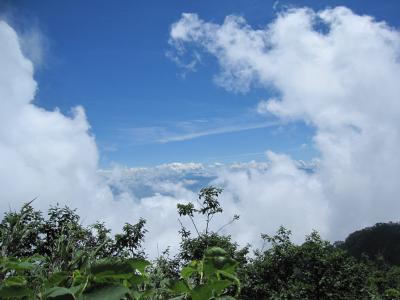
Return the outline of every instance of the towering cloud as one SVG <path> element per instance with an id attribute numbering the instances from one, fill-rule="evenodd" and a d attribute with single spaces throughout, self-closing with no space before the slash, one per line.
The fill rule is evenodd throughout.
<path id="1" fill-rule="evenodd" d="M 18 37 L 14 30 L 5 22 L 0 22 L 0 164 L 1 168 L 0 175 L 0 210 L 3 212 L 9 208 L 18 209 L 20 204 L 37 197 L 35 205 L 41 208 L 47 208 L 49 204 L 67 204 L 78 209 L 90 218 L 86 211 L 101 212 L 97 207 L 101 201 L 109 201 L 111 194 L 106 186 L 100 184 L 97 175 L 97 168 L 98 154 L 94 139 L 89 132 L 89 126 L 82 107 L 77 107 L 72 110 L 72 116 L 68 117 L 62 114 L 58 110 L 50 111 L 39 108 L 32 102 L 38 85 L 33 78 L 33 64 L 22 54 Z"/>
<path id="2" fill-rule="evenodd" d="M 359 16 L 343 6 L 318 12 L 308 9 L 293 9 L 280 13 L 272 23 L 261 29 L 253 29 L 242 17 L 228 16 L 222 25 L 203 21 L 195 14 L 183 14 L 180 20 L 171 27 L 170 42 L 177 50 L 177 55 L 187 53 L 193 46 L 217 57 L 221 72 L 215 77 L 216 83 L 232 91 L 246 92 L 254 86 L 274 87 L 278 90 L 280 97 L 261 104 L 263 110 L 289 121 L 303 121 L 315 128 L 314 145 L 320 152 L 320 166 L 314 174 L 308 174 L 294 169 L 290 158 L 270 153 L 273 167 L 270 172 L 262 177 L 245 174 L 238 175 L 226 174 L 220 178 L 228 187 L 227 191 L 239 195 L 238 205 L 243 207 L 243 212 L 252 216 L 248 223 L 262 224 L 261 219 L 265 219 L 266 224 L 280 222 L 301 230 L 308 227 L 320 228 L 329 238 L 342 238 L 345 233 L 358 227 L 380 221 L 397 220 L 400 207 L 400 159 L 398 150 L 400 146 L 400 66 L 399 62 L 400 46 L 400 36 L 398 31 L 368 16 Z M 278 215 L 280 221 L 274 221 Z"/>

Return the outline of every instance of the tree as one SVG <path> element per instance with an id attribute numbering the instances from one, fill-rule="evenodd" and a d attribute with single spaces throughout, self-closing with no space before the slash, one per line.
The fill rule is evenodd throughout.
<path id="1" fill-rule="evenodd" d="M 347 255 L 343 250 L 336 248 L 327 241 L 323 241 L 316 232 L 310 234 L 302 245 L 295 245 L 290 240 L 290 232 L 282 226 L 274 236 L 262 235 L 264 239 L 272 246 L 264 252 L 256 252 L 255 257 L 242 271 L 240 278 L 244 284 L 242 292 L 243 299 L 364 299 L 368 296 L 366 289 L 368 272 L 364 265 Z"/>
<path id="2" fill-rule="evenodd" d="M 0 224 L 0 241 L 1 257 L 9 257 L 22 258 L 35 255 L 43 257 L 49 274 L 59 271 L 66 271 L 80 266 L 88 256 L 93 256 L 93 259 L 100 259 L 110 257 L 123 257 L 128 258 L 143 257 L 144 253 L 141 247 L 145 233 L 145 220 L 140 219 L 138 223 L 133 225 L 127 222 L 123 228 L 123 232 L 112 237 L 108 228 L 102 223 L 87 226 L 83 226 L 80 222 L 80 218 L 76 211 L 66 207 L 55 206 L 50 207 L 45 218 L 41 212 L 34 210 L 31 202 L 22 206 L 19 212 L 6 212 Z"/>
<path id="3" fill-rule="evenodd" d="M 177 208 L 179 216 L 187 216 L 190 220 L 197 235 L 193 238 L 190 231 L 181 224 L 181 231 L 180 229 L 181 238 L 179 258 L 181 259 L 182 263 L 186 263 L 192 260 L 198 260 L 202 258 L 208 247 L 219 247 L 228 252 L 228 254 L 241 264 L 245 264 L 249 246 L 239 249 L 238 244 L 232 241 L 231 236 L 227 235 L 221 235 L 220 233 L 222 229 L 239 219 L 239 215 L 234 215 L 231 221 L 222 226 L 215 231 L 212 231 L 210 226 L 212 221 L 217 214 L 221 214 L 223 210 L 218 199 L 219 195 L 222 193 L 222 189 L 213 186 L 209 186 L 200 190 L 197 201 L 197 209 L 194 204 L 190 202 L 186 204 L 178 204 Z M 199 226 L 195 221 L 195 214 L 205 217 L 204 229 L 202 231 Z"/>
<path id="4" fill-rule="evenodd" d="M 341 246 L 349 252 L 353 256 L 360 259 L 364 253 L 369 259 L 375 260 L 381 257 L 390 265 L 400 265 L 400 224 L 398 223 L 388 222 L 390 223 L 378 223 L 371 227 L 368 227 L 354 232 L 349 235 Z"/>

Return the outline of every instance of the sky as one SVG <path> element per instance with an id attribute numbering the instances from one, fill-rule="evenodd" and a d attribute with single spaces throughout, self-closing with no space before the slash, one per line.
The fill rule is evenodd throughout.
<path id="1" fill-rule="evenodd" d="M 0 1 L 0 183 L 0 211 L 5 211 L 37 196 L 36 206 L 42 210 L 57 203 L 76 207 L 86 223 L 103 220 L 115 230 L 125 222 L 144 217 L 148 220 L 147 246 L 154 255 L 156 249 L 176 243 L 177 226 L 176 203 L 194 200 L 201 185 L 213 184 L 224 188 L 221 200 L 226 212 L 214 225 L 219 226 L 236 214 L 241 214 L 240 225 L 233 225 L 226 231 L 242 244 L 259 242 L 260 233 L 271 233 L 281 225 L 290 227 L 297 242 L 313 229 L 319 230 L 325 239 L 342 239 L 352 230 L 379 222 L 397 220 L 400 168 L 398 149 L 400 145 L 400 66 L 399 1 L 351 1 L 125 1 L 116 2 L 100 1 Z"/>
<path id="2" fill-rule="evenodd" d="M 310 143 L 314 128 L 303 123 L 279 124 L 271 115 L 269 119 L 258 116 L 255 110 L 258 102 L 271 96 L 272 91 L 257 88 L 246 93 L 230 93 L 213 83 L 213 77 L 217 70 L 214 57 L 202 55 L 202 61 L 193 73 L 179 66 L 167 57 L 171 49 L 169 42 L 169 30 L 172 23 L 177 21 L 183 12 L 195 12 L 207 21 L 220 22 L 229 14 L 242 15 L 250 25 L 261 28 L 273 20 L 279 10 L 287 6 L 308 6 L 317 10 L 327 6 L 346 5 L 361 14 L 369 14 L 394 26 L 398 26 L 398 1 L 386 1 L 382 4 L 373 1 L 310 1 L 119 1 L 117 5 L 109 1 L 18 1 L 3 4 L 11 22 L 19 32 L 39 31 L 42 38 L 42 59 L 34 74 L 39 86 L 35 100 L 36 104 L 47 109 L 59 108 L 63 113 L 68 113 L 73 106 L 80 105 L 84 107 L 101 154 L 101 166 L 107 167 L 114 163 L 132 166 L 151 166 L 168 162 L 226 162 L 254 160 L 264 160 L 265 149 L 288 153 L 298 159 L 309 160 L 318 154 Z"/>

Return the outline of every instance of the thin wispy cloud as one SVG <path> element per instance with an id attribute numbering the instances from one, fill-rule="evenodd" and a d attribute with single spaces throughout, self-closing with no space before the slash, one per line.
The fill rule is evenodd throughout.
<path id="1" fill-rule="evenodd" d="M 201 137 L 212 135 L 222 134 L 227 133 L 231 133 L 250 130 L 270 127 L 277 126 L 277 122 L 263 122 L 265 123 L 260 123 L 245 125 L 240 125 L 234 126 L 234 125 L 210 129 L 202 131 L 194 132 L 185 134 L 181 134 L 168 136 L 163 137 L 157 140 L 157 142 L 162 143 L 174 142 L 181 141 L 189 140 Z"/>
<path id="2" fill-rule="evenodd" d="M 281 122 L 275 121 L 253 121 L 249 123 L 247 119 L 240 121 L 237 119 L 213 119 L 209 120 L 195 120 L 182 122 L 178 122 L 173 124 L 168 124 L 164 126 L 154 126 L 130 128 L 126 129 L 121 129 L 122 134 L 124 139 L 128 139 L 135 144 L 144 144 L 157 143 L 161 144 L 185 141 L 213 135 L 239 132 L 278 126 L 281 125 Z"/>

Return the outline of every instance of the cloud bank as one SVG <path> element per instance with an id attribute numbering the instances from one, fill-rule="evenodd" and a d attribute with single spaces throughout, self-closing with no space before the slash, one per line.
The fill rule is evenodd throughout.
<path id="1" fill-rule="evenodd" d="M 331 239 L 341 238 L 351 230 L 379 221 L 398 220 L 400 185 L 400 160 L 398 150 L 400 146 L 400 68 L 399 61 L 400 33 L 382 22 L 378 22 L 369 16 L 359 16 L 343 6 L 318 12 L 305 8 L 288 10 L 280 13 L 275 20 L 264 28 L 252 28 L 242 17 L 228 16 L 222 24 L 208 23 L 195 14 L 183 14 L 181 19 L 171 27 L 170 43 L 179 50 L 177 54 L 194 49 L 208 53 L 216 58 L 221 70 L 215 78 L 216 83 L 233 92 L 247 92 L 253 87 L 274 87 L 279 93 L 279 99 L 273 99 L 259 105 L 260 111 L 267 111 L 286 121 L 304 121 L 315 128 L 314 145 L 320 152 L 321 160 L 317 172 L 310 174 L 295 169 L 290 157 L 269 153 L 272 164 L 270 172 L 261 176 L 236 175 L 228 174 L 221 178 L 227 187 L 227 192 L 238 197 L 237 205 L 242 206 L 241 212 L 254 216 L 248 221 L 260 230 L 261 220 L 266 220 L 264 229 L 282 222 L 297 231 L 312 227 L 320 230 Z"/>

